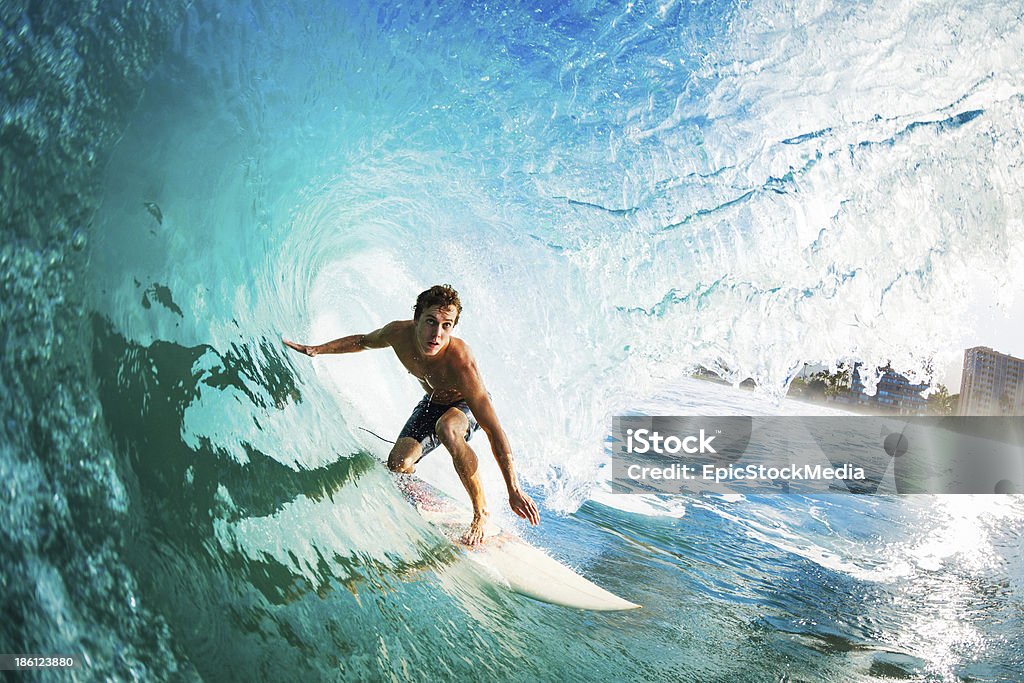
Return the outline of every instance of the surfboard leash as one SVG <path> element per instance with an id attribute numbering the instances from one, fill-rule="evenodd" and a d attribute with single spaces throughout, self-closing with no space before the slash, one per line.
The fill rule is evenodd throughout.
<path id="1" fill-rule="evenodd" d="M 385 438 L 374 432 L 364 427 L 361 426 L 358 428 L 366 432 L 387 443 L 393 444 L 396 442 Z"/>

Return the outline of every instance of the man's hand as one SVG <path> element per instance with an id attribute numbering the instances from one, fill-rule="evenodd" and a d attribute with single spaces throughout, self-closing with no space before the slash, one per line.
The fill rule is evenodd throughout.
<path id="1" fill-rule="evenodd" d="M 539 524 L 539 513 L 535 504 L 529 496 L 520 490 L 509 491 L 509 503 L 512 510 L 520 517 L 527 520 L 534 525 Z"/>
<path id="2" fill-rule="evenodd" d="M 299 344 L 282 338 L 283 343 L 290 348 L 311 357 L 316 356 L 318 352 L 317 347 Z"/>

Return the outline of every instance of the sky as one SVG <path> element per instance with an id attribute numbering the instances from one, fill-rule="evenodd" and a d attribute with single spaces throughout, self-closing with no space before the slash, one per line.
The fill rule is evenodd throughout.
<path id="1" fill-rule="evenodd" d="M 935 365 L 939 370 L 936 381 L 945 385 L 951 393 L 959 393 L 964 349 L 976 346 L 987 346 L 1001 353 L 1024 358 L 1024 281 L 1001 285 L 992 277 L 980 274 L 975 281 L 969 285 L 968 297 L 971 302 L 957 347 L 937 357 Z"/>

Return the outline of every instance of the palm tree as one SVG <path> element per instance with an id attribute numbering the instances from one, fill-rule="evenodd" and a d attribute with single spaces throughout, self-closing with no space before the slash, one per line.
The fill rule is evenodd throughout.
<path id="1" fill-rule="evenodd" d="M 837 396 L 848 389 L 850 385 L 850 370 L 841 362 L 837 367 L 837 373 L 832 373 L 825 371 L 815 373 L 812 377 L 812 383 L 821 382 L 824 386 L 824 393 L 827 398 L 833 398 Z"/>
<path id="2" fill-rule="evenodd" d="M 953 412 L 953 398 L 949 393 L 947 388 L 942 384 L 938 384 L 935 391 L 931 393 L 928 398 L 928 402 L 929 412 L 939 415 L 951 415 Z"/>

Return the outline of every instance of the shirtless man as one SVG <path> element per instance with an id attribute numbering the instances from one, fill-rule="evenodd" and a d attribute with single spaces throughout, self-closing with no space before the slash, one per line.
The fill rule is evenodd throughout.
<path id="1" fill-rule="evenodd" d="M 420 383 L 426 394 L 414 409 L 389 455 L 388 467 L 395 472 L 412 473 L 418 460 L 442 443 L 452 456 L 455 468 L 471 499 L 474 516 L 463 542 L 473 545 L 482 541 L 488 515 L 485 498 L 478 471 L 478 458 L 467 442 L 474 429 L 483 428 L 507 486 L 510 508 L 533 525 L 539 523 L 539 514 L 533 500 L 520 488 L 514 469 L 510 445 L 497 417 L 468 345 L 451 334 L 463 309 L 458 294 L 450 285 L 436 285 L 418 295 L 413 320 L 393 321 L 368 334 L 347 336 L 319 345 L 309 346 L 283 340 L 288 347 L 312 357 L 321 354 L 351 353 L 371 349 L 391 347 L 402 364 Z"/>

